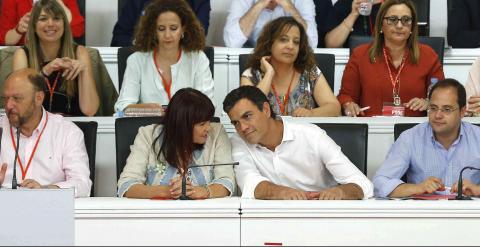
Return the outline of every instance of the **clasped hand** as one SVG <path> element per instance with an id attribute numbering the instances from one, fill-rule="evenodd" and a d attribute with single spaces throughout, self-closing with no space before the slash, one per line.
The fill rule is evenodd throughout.
<path id="1" fill-rule="evenodd" d="M 43 71 L 46 75 L 50 75 L 52 73 L 56 71 L 62 71 L 62 77 L 66 79 L 67 80 L 72 80 L 76 78 L 79 74 L 80 72 L 84 71 L 85 67 L 85 64 L 78 60 L 72 59 L 68 57 L 65 57 L 61 58 L 57 58 L 50 62 L 46 65 L 44 66 Z"/>
<path id="2" fill-rule="evenodd" d="M 186 184 L 186 196 L 188 196 L 192 198 L 193 199 L 207 199 L 208 197 L 208 192 L 204 187 L 200 186 L 193 186 L 190 180 L 187 179 Z M 171 179 L 171 180 L 169 184 L 169 190 L 171 198 L 177 199 L 181 196 L 182 188 L 182 177 L 178 177 Z"/>

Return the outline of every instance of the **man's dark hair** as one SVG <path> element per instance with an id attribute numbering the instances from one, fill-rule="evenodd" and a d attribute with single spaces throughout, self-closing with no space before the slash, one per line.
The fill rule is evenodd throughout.
<path id="1" fill-rule="evenodd" d="M 266 101 L 270 106 L 271 117 L 274 118 L 276 117 L 270 104 L 266 96 L 261 90 L 254 86 L 242 86 L 238 88 L 231 91 L 226 97 L 223 102 L 223 110 L 228 114 L 232 108 L 236 105 L 236 103 L 242 99 L 246 99 L 250 101 L 257 106 L 260 111 L 263 111 L 263 106 Z"/>
<path id="2" fill-rule="evenodd" d="M 466 91 L 463 85 L 456 80 L 454 79 L 448 78 L 438 82 L 432 87 L 427 99 L 431 100 L 431 96 L 435 90 L 440 89 L 452 88 L 456 89 L 457 95 L 457 102 L 460 108 L 460 109 L 466 106 Z"/>

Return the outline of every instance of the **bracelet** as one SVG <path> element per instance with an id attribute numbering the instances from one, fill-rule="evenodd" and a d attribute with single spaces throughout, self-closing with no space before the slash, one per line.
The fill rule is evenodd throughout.
<path id="1" fill-rule="evenodd" d="M 18 28 L 19 26 L 18 24 L 15 28 L 15 30 L 17 33 L 18 34 L 23 36 L 26 32 L 20 32 Z"/>
<path id="2" fill-rule="evenodd" d="M 211 196 L 211 192 L 208 186 L 208 184 L 204 184 L 206 185 L 201 186 L 205 188 L 207 192 L 207 195 L 206 199 L 209 199 Z"/>

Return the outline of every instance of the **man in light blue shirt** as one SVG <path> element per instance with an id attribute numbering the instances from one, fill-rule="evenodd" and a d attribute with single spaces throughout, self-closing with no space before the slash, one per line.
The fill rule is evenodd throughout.
<path id="1" fill-rule="evenodd" d="M 480 148 L 480 127 L 461 121 L 466 111 L 466 97 L 465 88 L 457 81 L 453 79 L 447 79 L 437 83 L 432 88 L 429 97 L 430 104 L 428 108 L 428 122 L 420 124 L 404 132 L 392 146 L 383 164 L 377 172 L 373 180 L 375 197 L 405 197 L 414 195 L 435 193 L 437 191 L 443 191 L 453 186 L 452 192 L 456 191 L 456 183 L 461 169 L 466 166 L 480 167 Z M 465 171 L 463 177 L 468 187 L 472 189 L 480 182 L 480 172 Z M 406 177 L 406 181 L 402 181 L 402 177 Z"/>
<path id="2" fill-rule="evenodd" d="M 292 16 L 297 21 L 303 25 L 308 35 L 309 43 L 312 48 L 316 48 L 318 41 L 318 37 L 317 28 L 315 20 L 315 6 L 312 0 L 232 0 L 229 12 L 224 29 L 224 41 L 226 46 L 232 48 L 241 48 L 248 42 L 248 46 L 256 46 L 256 42 L 264 25 L 269 22 L 279 17 L 288 16 Z"/>

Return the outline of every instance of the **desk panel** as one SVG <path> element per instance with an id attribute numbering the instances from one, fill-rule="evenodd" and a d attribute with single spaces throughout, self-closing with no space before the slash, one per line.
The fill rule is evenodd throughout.
<path id="1" fill-rule="evenodd" d="M 480 206 L 479 201 L 379 201 L 373 199 L 364 201 L 274 201 L 242 200 L 242 214 L 241 218 L 242 246 L 263 245 L 267 242 L 288 245 L 362 245 L 366 246 L 383 245 L 478 245 L 477 237 L 479 232 L 478 227 L 480 223 Z"/>
<path id="2" fill-rule="evenodd" d="M 133 199 L 121 198 L 95 198 L 81 198 L 75 200 L 75 245 L 126 245 L 130 246 L 139 245 L 209 245 L 238 246 L 240 242 L 240 218 L 239 214 L 240 202 L 239 198 L 227 198 L 189 201 Z"/>

